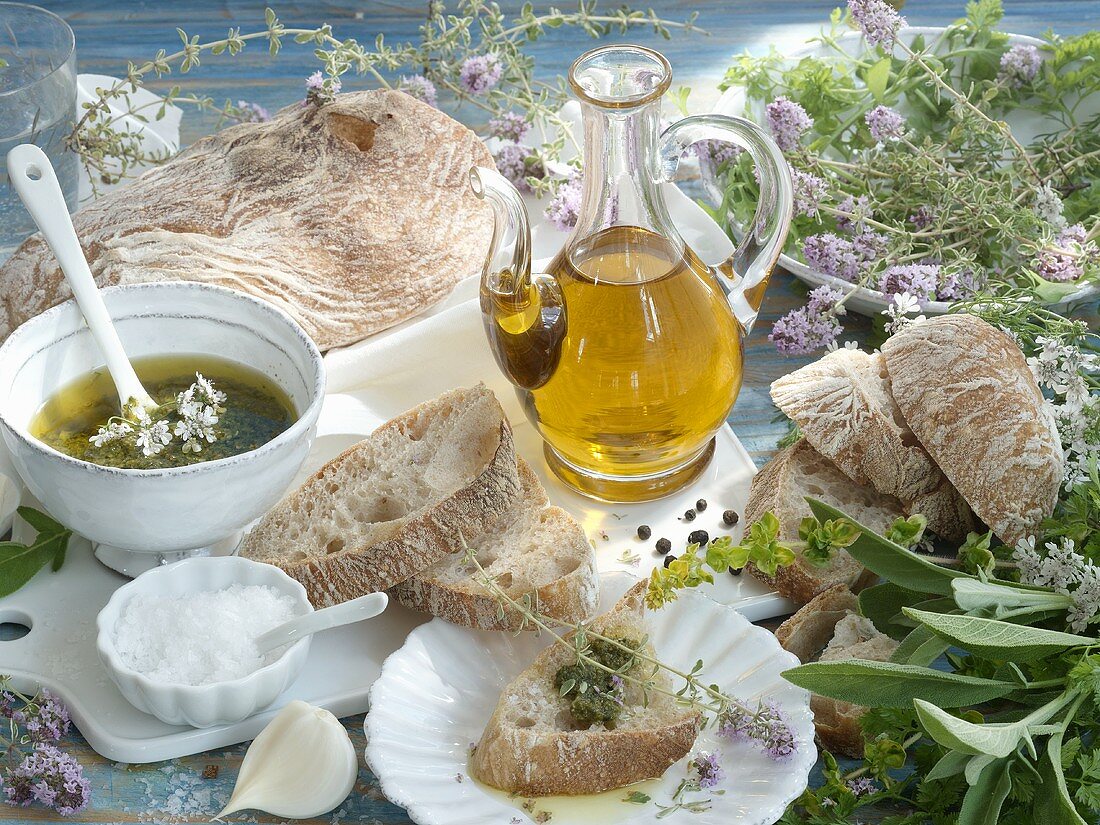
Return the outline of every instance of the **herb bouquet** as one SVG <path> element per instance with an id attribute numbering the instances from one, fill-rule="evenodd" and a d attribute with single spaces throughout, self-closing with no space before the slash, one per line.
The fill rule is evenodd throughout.
<path id="1" fill-rule="evenodd" d="M 880 291 L 890 323 L 934 301 L 953 301 L 1023 289 L 1043 302 L 1056 302 L 1100 279 L 1100 34 L 1097 30 L 1068 40 L 1049 34 L 1039 47 L 996 30 L 1002 14 L 999 0 L 969 2 L 966 17 L 936 34 L 915 34 L 884 0 L 850 0 L 848 12 L 834 11 L 830 26 L 811 42 L 817 49 L 794 62 L 774 51 L 762 57 L 741 56 L 728 71 L 722 86 L 743 89 L 746 113 L 765 124 L 790 162 L 795 188 L 795 218 L 785 253 L 826 279 L 826 285 L 813 290 L 806 305 L 778 321 L 771 340 L 785 353 L 809 353 L 835 341 L 853 285 Z M 750 159 L 719 144 L 705 154 L 702 166 L 723 200 L 715 215 L 731 233 L 750 219 L 759 194 Z"/>

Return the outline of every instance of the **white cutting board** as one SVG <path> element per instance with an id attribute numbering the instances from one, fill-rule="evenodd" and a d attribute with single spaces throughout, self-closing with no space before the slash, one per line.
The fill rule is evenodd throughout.
<path id="1" fill-rule="evenodd" d="M 133 763 L 155 762 L 251 740 L 282 705 L 296 698 L 327 708 L 340 718 L 367 710 L 367 694 L 386 657 L 401 646 L 410 629 L 427 619 L 393 603 L 383 615 L 362 625 L 329 630 L 315 636 L 304 673 L 268 710 L 235 725 L 203 729 L 169 726 L 129 705 L 106 676 L 95 651 L 95 616 L 124 578 L 95 561 L 88 541 L 74 537 L 65 566 L 56 574 L 45 569 L 21 590 L 0 600 L 0 622 L 17 622 L 32 628 L 22 639 L 0 642 L 0 673 L 11 674 L 18 686 L 32 691 L 39 683 L 61 696 L 70 707 L 75 724 L 95 750 L 109 759 Z M 468 301 L 346 354 L 333 374 L 335 392 L 326 399 L 314 448 L 299 475 L 300 479 L 371 431 L 380 422 L 446 390 L 485 381 L 498 395 L 513 425 L 518 452 L 536 469 L 552 501 L 575 515 L 593 541 L 601 570 L 624 570 L 644 575 L 662 559 L 651 549 L 658 537 L 668 537 L 681 550 L 691 529 L 705 529 L 713 536 L 722 534 L 721 513 L 730 507 L 742 514 L 755 465 L 728 426 L 720 430 L 712 463 L 692 486 L 664 500 L 647 504 L 607 505 L 579 496 L 552 477 L 543 460 L 541 441 L 487 350 L 476 305 Z M 740 610 L 751 621 L 791 612 L 793 606 L 750 576 L 723 575 L 707 594 Z M 709 508 L 692 523 L 678 519 L 699 497 L 708 499 Z M 652 539 L 641 543 L 634 534 L 642 522 L 652 527 Z M 619 562 L 624 549 L 639 556 L 635 565 Z"/>

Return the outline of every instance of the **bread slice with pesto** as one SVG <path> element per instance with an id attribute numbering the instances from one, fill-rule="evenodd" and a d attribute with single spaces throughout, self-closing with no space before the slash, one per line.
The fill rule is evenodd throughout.
<path id="1" fill-rule="evenodd" d="M 482 534 L 465 537 L 485 573 L 512 598 L 518 601 L 529 595 L 537 603 L 539 612 L 561 621 L 575 623 L 590 618 L 598 605 L 599 583 L 594 550 L 579 523 L 563 509 L 550 504 L 545 491 L 529 464 L 517 459 L 521 493 L 513 506 L 496 518 Z M 508 607 L 502 614 L 499 601 L 483 586 L 481 574 L 464 553 L 454 553 L 392 588 L 389 595 L 407 607 L 438 616 L 457 624 L 483 630 L 516 630 L 521 624 L 519 615 Z"/>
<path id="2" fill-rule="evenodd" d="M 630 655 L 617 660 L 620 649 L 590 638 L 592 652 L 621 667 L 620 685 L 602 677 L 597 669 L 585 676 L 573 648 L 555 643 L 538 655 L 532 664 L 505 688 L 469 763 L 472 775 L 480 781 L 510 793 L 529 796 L 594 794 L 659 776 L 691 750 L 700 728 L 701 713 L 664 694 L 651 689 L 646 702 L 641 688 L 628 677 L 651 681 L 667 690 L 673 686 L 667 674 Z M 634 647 L 648 637 L 643 600 L 646 584 L 644 580 L 630 590 L 610 611 L 594 620 L 590 626 L 595 633 Z M 653 648 L 647 643 L 636 649 L 653 657 Z"/>
<path id="3" fill-rule="evenodd" d="M 392 587 L 462 549 L 462 536 L 479 535 L 520 499 L 521 489 L 511 429 L 497 398 L 483 383 L 473 388 L 456 389 L 422 404 L 379 426 L 371 435 L 320 468 L 302 486 L 285 496 L 242 541 L 241 556 L 276 565 L 303 584 L 313 605 L 319 608 Z"/>

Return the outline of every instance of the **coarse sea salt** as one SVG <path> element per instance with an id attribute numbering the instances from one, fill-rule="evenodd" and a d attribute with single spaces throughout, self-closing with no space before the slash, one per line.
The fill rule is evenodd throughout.
<path id="1" fill-rule="evenodd" d="M 285 648 L 276 649 L 265 656 L 260 656 L 254 642 L 258 636 L 297 615 L 296 600 L 270 586 L 234 584 L 224 589 L 198 592 L 179 596 L 135 596 L 125 606 L 115 626 L 114 644 L 124 664 L 154 681 L 171 684 L 202 685 L 241 678 L 278 659 Z"/>

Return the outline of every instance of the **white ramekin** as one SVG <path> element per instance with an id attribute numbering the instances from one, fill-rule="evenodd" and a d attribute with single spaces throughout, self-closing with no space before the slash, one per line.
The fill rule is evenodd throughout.
<path id="1" fill-rule="evenodd" d="M 313 611 L 303 586 L 275 566 L 237 557 L 215 558 L 192 558 L 148 571 L 116 590 L 97 618 L 97 651 L 109 676 L 126 699 L 137 708 L 169 724 L 202 728 L 239 722 L 270 705 L 297 677 L 306 663 L 311 637 L 306 637 L 289 646 L 277 660 L 242 678 L 206 685 L 174 685 L 155 681 L 124 665 L 114 643 L 114 628 L 128 600 L 138 595 L 180 596 L 203 591 L 223 589 L 233 584 L 270 586 L 296 599 L 296 613 L 303 614 Z"/>

